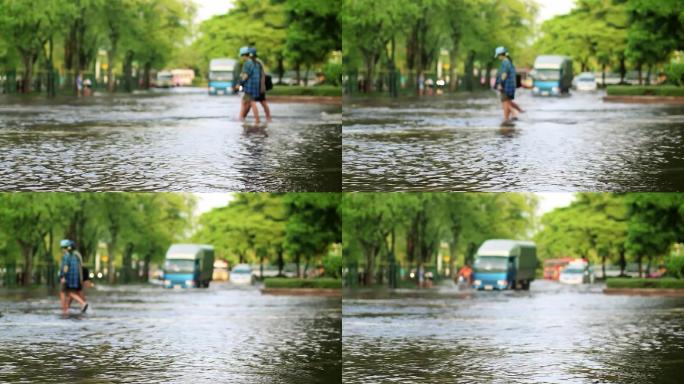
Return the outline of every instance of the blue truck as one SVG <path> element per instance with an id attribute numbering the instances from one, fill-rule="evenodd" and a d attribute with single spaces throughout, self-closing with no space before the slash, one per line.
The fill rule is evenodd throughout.
<path id="1" fill-rule="evenodd" d="M 195 244 L 172 244 L 166 254 L 163 271 L 164 275 L 164 287 L 169 288 L 173 288 L 177 286 L 186 288 L 197 287 L 201 287 L 208 288 L 212 279 L 214 259 L 214 249 L 211 245 Z"/>
<path id="2" fill-rule="evenodd" d="M 533 77 L 533 96 L 559 96 L 568 93 L 572 85 L 573 77 L 573 67 L 571 59 L 565 56 L 551 55 L 541 55 L 536 58 L 531 76 Z"/>
<path id="3" fill-rule="evenodd" d="M 473 288 L 480 290 L 494 290 L 517 289 L 528 290 L 535 277 L 535 270 L 538 264 L 536 253 L 536 247 L 533 242 L 502 239 L 492 239 L 484 242 L 475 255 L 473 282 Z"/>
<path id="4" fill-rule="evenodd" d="M 209 95 L 227 95 L 235 93 L 234 88 L 236 84 L 237 72 L 238 69 L 237 60 L 226 58 L 219 59 L 214 59 L 210 61 L 209 74 Z"/>

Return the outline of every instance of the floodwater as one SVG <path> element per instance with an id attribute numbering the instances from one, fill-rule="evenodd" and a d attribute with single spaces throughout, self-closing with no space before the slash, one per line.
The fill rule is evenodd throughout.
<path id="1" fill-rule="evenodd" d="M 526 112 L 522 114 L 514 129 L 501 129 L 502 111 L 495 92 L 486 92 L 473 95 L 444 96 L 393 100 L 386 99 L 345 99 L 343 139 L 343 191 L 654 191 L 684 191 L 684 106 L 674 106 L 608 103 L 602 101 L 603 93 L 577 93 L 561 98 L 535 98 L 527 91 L 519 91 L 515 99 Z"/>
<path id="2" fill-rule="evenodd" d="M 399 290 L 392 292 L 345 292 L 343 303 L 343 383 L 384 382 L 483 383 L 681 383 L 681 370 L 684 364 L 684 298 L 617 296 L 603 294 L 600 286 L 564 286 L 554 282 L 534 281 L 529 292 L 485 292 L 459 291 L 452 286 L 429 291 Z"/>
<path id="3" fill-rule="evenodd" d="M 58 99 L 56 100 L 0 97 L 0 190 L 22 191 L 174 191 L 211 192 L 238 191 L 340 191 L 341 185 L 341 107 L 312 104 L 270 103 L 274 121 L 265 128 L 242 124 L 238 119 L 240 100 L 238 96 L 209 97 L 203 89 L 180 89 L 171 91 L 130 95 L 104 95 L 81 99 Z"/>
<path id="4" fill-rule="evenodd" d="M 237 289 L 228 284 L 212 283 L 211 288 L 177 291 L 148 285 L 112 287 L 101 286 L 87 292 L 91 307 L 85 315 L 77 314 L 77 304 L 73 304 L 72 314 L 67 318 L 62 318 L 56 294 L 17 292 L 0 294 L 0 382 L 49 383 L 79 382 L 100 383 L 126 382 L 145 383 L 173 382 L 216 383 L 320 383 L 341 382 L 341 304 L 338 298 L 267 296 L 252 288 Z"/>

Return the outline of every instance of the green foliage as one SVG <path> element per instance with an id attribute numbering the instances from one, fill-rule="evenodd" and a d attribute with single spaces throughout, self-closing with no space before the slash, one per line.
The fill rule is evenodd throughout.
<path id="1" fill-rule="evenodd" d="M 332 278 L 299 279 L 297 278 L 266 278 L 264 281 L 265 288 L 307 288 L 330 289 L 341 289 L 342 284 L 340 279 Z"/>
<path id="2" fill-rule="evenodd" d="M 672 255 L 668 258 L 666 266 L 667 268 L 667 273 L 675 278 L 684 279 L 684 255 Z"/>
<path id="3" fill-rule="evenodd" d="M 680 87 L 684 87 L 684 63 L 671 63 L 665 67 L 665 73 L 667 77 L 667 82 Z"/>
<path id="4" fill-rule="evenodd" d="M 333 253 L 328 253 L 324 258 L 323 256 L 322 264 L 325 271 L 325 275 L 337 279 L 341 278 L 343 262 L 343 258 L 341 254 Z"/>
<path id="5" fill-rule="evenodd" d="M 684 279 L 664 278 L 655 279 L 643 278 L 609 278 L 606 282 L 607 288 L 650 288 L 673 289 L 684 289 Z"/>
<path id="6" fill-rule="evenodd" d="M 308 263 L 325 255 L 332 244 L 341 242 L 337 209 L 340 194 L 328 193 L 291 193 L 287 194 L 245 193 L 235 195 L 234 199 L 225 207 L 215 209 L 202 215 L 199 221 L 199 227 L 194 236 L 194 241 L 211 244 L 215 247 L 217 258 L 227 259 L 230 264 L 264 262 L 281 263 L 288 259 L 299 263 L 301 255 Z"/>
<path id="7" fill-rule="evenodd" d="M 504 45 L 515 55 L 521 52 L 528 43 L 537 10 L 537 3 L 524 0 L 365 0 L 344 0 L 342 10 L 344 66 L 347 73 L 356 73 L 360 68 L 366 81 L 366 92 L 373 92 L 372 85 L 386 76 L 385 72 L 397 68 L 403 73 L 409 72 L 409 86 L 417 86 L 415 79 L 419 73 L 430 73 L 434 76 L 434 70 L 445 49 L 449 51 L 449 59 L 442 61 L 445 71 L 447 60 L 454 75 L 457 65 L 472 84 L 474 79 L 467 68 L 475 64 L 483 69 L 494 66 L 493 50 L 496 46 Z"/>
<path id="8" fill-rule="evenodd" d="M 356 193 L 344 195 L 341 205 L 344 243 L 343 253 L 346 264 L 360 264 L 366 272 L 366 285 L 373 285 L 377 271 L 386 267 L 392 258 L 404 265 L 434 265 L 442 242 L 449 243 L 450 263 L 454 263 L 457 257 L 467 259 L 484 240 L 492 238 L 526 238 L 533 224 L 536 201 L 530 194 L 490 194 L 424 193 Z"/>
<path id="9" fill-rule="evenodd" d="M 609 86 L 606 93 L 610 96 L 676 96 L 680 97 L 684 96 L 684 87 L 678 86 Z"/>
<path id="10" fill-rule="evenodd" d="M 276 85 L 268 94 L 271 96 L 310 96 L 333 97 L 340 97 L 342 93 L 341 87 L 326 85 L 310 87 L 300 86 L 280 86 Z"/>
<path id="11" fill-rule="evenodd" d="M 335 86 L 341 86 L 342 72 L 343 68 L 341 63 L 328 62 L 325 66 L 323 70 L 325 77 L 325 83 Z"/>
<path id="12" fill-rule="evenodd" d="M 36 263 L 53 263 L 59 260 L 60 254 L 58 243 L 63 237 L 74 240 L 86 263 L 92 263 L 99 242 L 107 242 L 113 265 L 121 265 L 122 259 L 113 257 L 125 253 L 147 265 L 151 262 L 160 262 L 170 244 L 183 238 L 190 223 L 194 201 L 191 196 L 182 194 L 86 193 L 0 193 L 0 262 L 14 262 L 20 260 L 28 274 Z M 23 284 L 31 284 L 26 279 Z"/>

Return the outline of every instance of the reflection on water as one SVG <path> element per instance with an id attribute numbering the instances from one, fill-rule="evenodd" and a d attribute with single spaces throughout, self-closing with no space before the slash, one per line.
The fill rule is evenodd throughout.
<path id="1" fill-rule="evenodd" d="M 465 95 L 419 99 L 381 100 L 346 99 L 344 109 L 343 152 L 343 189 L 347 191 L 363 190 L 540 191 L 684 191 L 684 107 L 609 103 L 601 102 L 602 93 L 587 94 L 577 93 L 565 98 L 533 98 L 525 90 L 516 97 L 525 111 L 514 130 L 499 128 L 502 117 L 500 105 L 493 93 L 480 94 L 471 99 Z"/>
<path id="2" fill-rule="evenodd" d="M 393 293 L 345 292 L 343 303 L 343 382 L 348 383 L 385 382 L 420 382 L 443 383 L 466 382 L 521 383 L 543 382 L 566 383 L 625 383 L 680 382 L 680 372 L 684 358 L 684 298 L 605 296 L 599 286 L 571 287 L 544 281 L 535 281 L 529 292 L 474 292 L 464 293 L 449 288 L 427 292 L 398 291 Z"/>
<path id="3" fill-rule="evenodd" d="M 208 290 L 173 291 L 147 286 L 130 286 L 119 288 L 99 287 L 96 292 L 89 292 L 91 307 L 86 315 L 73 315 L 66 319 L 61 318 L 56 295 L 48 296 L 41 294 L 0 296 L 0 382 L 26 381 L 35 383 L 76 381 L 99 382 L 163 382 L 266 383 L 341 382 L 341 308 L 339 299 L 307 297 L 262 296 L 257 289 L 228 289 L 227 285 L 215 284 Z"/>
<path id="4" fill-rule="evenodd" d="M 341 187 L 341 107 L 310 104 L 271 104 L 274 121 L 265 129 L 246 128 L 238 121 L 239 97 L 210 97 L 202 93 L 171 93 L 152 96 L 105 96 L 86 99 L 60 99 L 53 101 L 34 99 L 0 98 L 0 190 L 135 191 L 339 191 Z"/>

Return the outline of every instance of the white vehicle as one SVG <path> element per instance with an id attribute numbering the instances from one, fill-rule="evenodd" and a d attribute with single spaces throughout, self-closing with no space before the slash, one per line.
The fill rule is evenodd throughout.
<path id="1" fill-rule="evenodd" d="M 252 268 L 247 264 L 238 264 L 231 270 L 230 275 L 230 282 L 234 284 L 244 285 L 253 284 Z"/>
<path id="2" fill-rule="evenodd" d="M 561 272 L 559 276 L 559 282 L 565 284 L 585 284 L 594 282 L 594 275 L 590 270 L 587 263 L 578 262 L 568 264 Z"/>
<path id="3" fill-rule="evenodd" d="M 594 74 L 589 72 L 584 72 L 576 76 L 573 80 L 573 84 L 574 88 L 578 91 L 596 91 L 598 87 L 597 86 L 596 78 Z"/>

